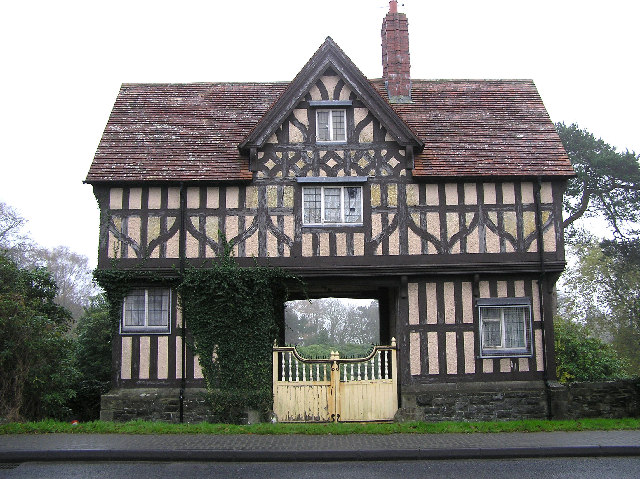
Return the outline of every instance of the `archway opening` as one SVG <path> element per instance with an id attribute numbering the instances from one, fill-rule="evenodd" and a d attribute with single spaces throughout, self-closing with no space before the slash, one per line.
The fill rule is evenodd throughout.
<path id="1" fill-rule="evenodd" d="M 364 299 L 325 297 L 311 300 L 296 300 L 285 302 L 285 344 L 297 345 L 298 351 L 306 358 L 328 358 L 331 351 L 338 351 L 341 357 L 361 357 L 365 356 L 373 344 L 380 344 L 380 318 L 379 303 L 377 299 Z"/>

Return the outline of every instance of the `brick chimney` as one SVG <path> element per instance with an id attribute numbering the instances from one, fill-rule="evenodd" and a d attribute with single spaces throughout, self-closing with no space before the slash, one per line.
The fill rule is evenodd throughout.
<path id="1" fill-rule="evenodd" d="M 406 14 L 397 12 L 397 0 L 390 0 L 389 5 L 389 11 L 383 20 L 381 33 L 382 39 L 382 53 L 383 75 L 390 103 L 406 103 L 411 102 L 411 86 L 408 29 L 408 22 Z"/>

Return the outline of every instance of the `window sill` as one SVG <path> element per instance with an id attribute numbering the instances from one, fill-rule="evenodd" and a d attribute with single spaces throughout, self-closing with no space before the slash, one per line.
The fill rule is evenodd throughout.
<path id="1" fill-rule="evenodd" d="M 499 351 L 493 351 L 482 354 L 477 358 L 482 359 L 491 359 L 514 358 L 530 358 L 534 355 L 529 351 L 515 350 L 501 350 Z"/>
<path id="2" fill-rule="evenodd" d="M 171 333 L 170 329 L 166 328 L 151 329 L 147 328 L 139 328 L 131 329 L 129 328 L 125 330 L 120 329 L 120 335 L 124 336 L 137 335 L 170 335 Z"/>
<path id="3" fill-rule="evenodd" d="M 323 223 L 319 224 L 303 224 L 302 227 L 305 228 L 322 228 L 343 227 L 362 227 L 365 225 L 362 223 L 327 223 L 321 224 Z"/>

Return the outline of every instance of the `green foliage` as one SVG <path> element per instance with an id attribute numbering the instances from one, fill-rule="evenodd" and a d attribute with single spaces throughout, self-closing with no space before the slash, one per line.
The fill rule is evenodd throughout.
<path id="1" fill-rule="evenodd" d="M 15 263 L 4 255 L 0 253 L 0 417 L 10 420 L 26 418 L 31 419 L 46 417 L 62 418 L 68 414 L 67 401 L 75 395 L 73 386 L 78 374 L 73 358 L 73 343 L 68 334 L 71 316 L 69 312 L 54 302 L 57 288 L 50 274 L 42 269 L 28 270 L 19 268 Z"/>
<path id="2" fill-rule="evenodd" d="M 109 315 L 109 306 L 103 295 L 93 298 L 89 307 L 85 308 L 85 313 L 79 320 L 76 330 L 75 355 L 77 367 L 80 373 L 76 386 L 76 397 L 71 401 L 70 406 L 74 414 L 74 418 L 85 421 L 99 418 L 100 402 L 100 395 L 108 391 L 110 385 L 112 362 L 112 321 Z"/>
<path id="3" fill-rule="evenodd" d="M 178 291 L 184 320 L 188 325 L 187 342 L 194 353 L 199 355 L 205 381 L 210 393 L 212 413 L 223 421 L 238 421 L 247 408 L 269 411 L 272 406 L 271 364 L 273 342 L 284 333 L 283 310 L 287 292 L 285 282 L 294 278 L 278 269 L 263 267 L 239 268 L 231 256 L 231 250 L 224 241 L 224 254 L 221 260 L 210 267 L 199 269 L 189 269 L 183 273 L 169 276 L 147 271 L 112 269 L 94 271 L 94 278 L 105 291 L 111 333 L 115 334 L 120 320 L 123 301 L 130 290 L 139 285 L 172 287 Z M 215 357 L 215 361 L 202 359 Z"/>
<path id="4" fill-rule="evenodd" d="M 572 321 L 555 319 L 555 343 L 558 379 L 563 383 L 593 381 L 598 381 L 618 379 L 625 377 L 625 364 L 611 347 L 598 338 L 590 337 L 588 328 Z"/>
<path id="5" fill-rule="evenodd" d="M 600 246 L 609 266 L 603 285 L 606 292 L 607 304 L 611 314 L 605 318 L 615 318 L 615 321 L 604 321 L 604 326 L 612 341 L 612 345 L 621 356 L 627 360 L 629 365 L 628 372 L 636 376 L 640 375 L 640 239 L 624 241 L 603 241 Z"/>
<path id="6" fill-rule="evenodd" d="M 621 153 L 601 139 L 596 139 L 594 135 L 574 124 L 567 126 L 563 123 L 557 123 L 556 128 L 576 172 L 576 177 L 569 180 L 564 199 L 564 210 L 569 213 L 563 225 L 572 234 L 572 224 L 579 218 L 600 215 L 605 218 L 615 235 L 620 238 L 639 233 L 633 227 L 640 219 L 640 169 L 639 156 L 629 151 Z"/>
<path id="7" fill-rule="evenodd" d="M 211 399 L 215 414 L 222 419 L 238 420 L 238 408 L 251 408 L 265 411 L 271 408 L 271 391 L 272 347 L 275 340 L 283 334 L 282 310 L 286 295 L 285 281 L 292 278 L 278 269 L 264 267 L 240 268 L 228 257 L 210 268 L 187 270 L 178 288 L 184 317 L 192 336 L 190 344 L 195 353 L 199 355 L 207 387 L 211 392 Z"/>
<path id="8" fill-rule="evenodd" d="M 640 369 L 640 240 L 616 241 L 607 241 L 599 242 L 593 238 L 586 238 L 572 246 L 572 251 L 577 259 L 567 270 L 563 277 L 563 286 L 564 294 L 559 297 L 559 306 L 560 314 L 563 318 L 586 324 L 594 334 L 610 343 L 627 365 L 627 373 L 631 376 L 637 376 Z"/>

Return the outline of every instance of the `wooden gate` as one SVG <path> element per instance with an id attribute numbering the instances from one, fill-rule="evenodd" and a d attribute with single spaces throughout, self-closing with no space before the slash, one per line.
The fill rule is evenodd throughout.
<path id="1" fill-rule="evenodd" d="M 273 347 L 273 376 L 274 412 L 280 422 L 376 421 L 392 420 L 398 408 L 397 393 L 397 365 L 396 342 L 393 338 L 390 346 L 375 346 L 367 357 L 354 359 L 340 358 L 337 352 L 332 352 L 329 359 L 306 359 L 300 356 L 295 347 Z"/>

